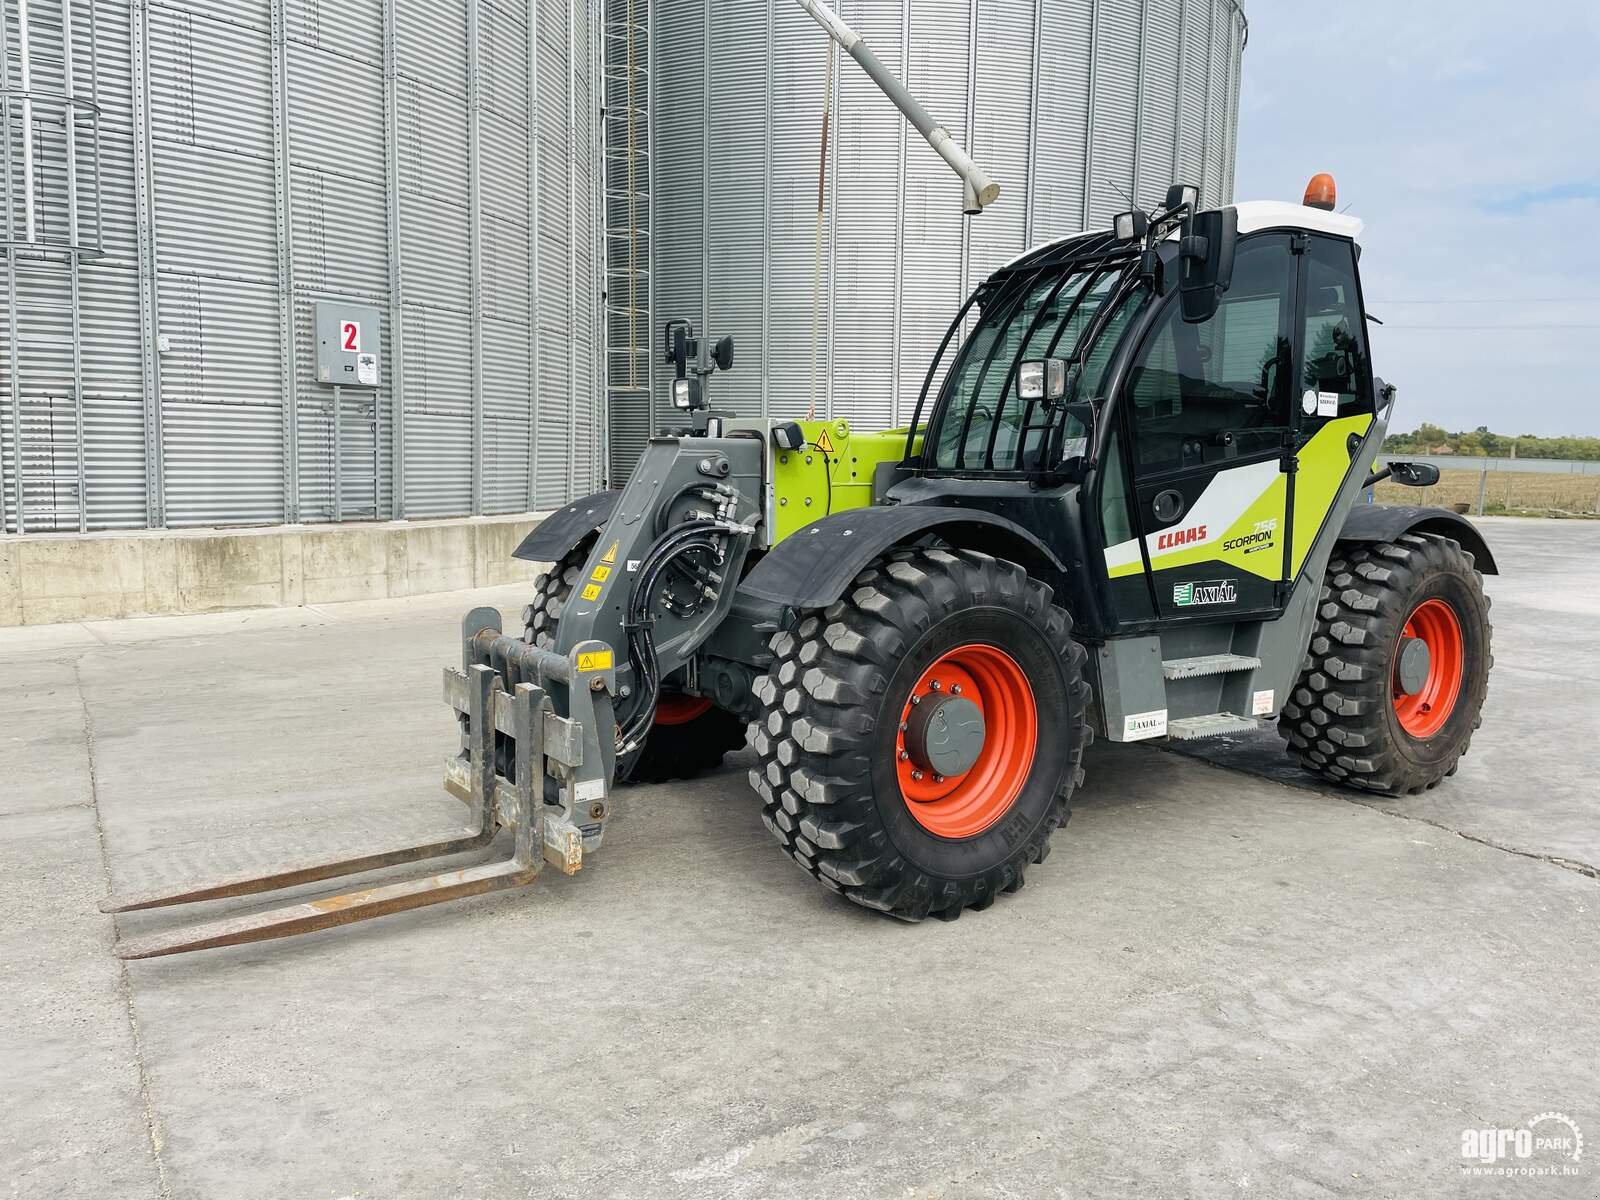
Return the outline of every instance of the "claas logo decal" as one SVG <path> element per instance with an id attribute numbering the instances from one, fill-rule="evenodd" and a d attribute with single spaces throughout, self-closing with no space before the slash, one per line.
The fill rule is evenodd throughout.
<path id="1" fill-rule="evenodd" d="M 1187 529 L 1168 531 L 1158 535 L 1155 549 L 1159 551 L 1171 549 L 1205 541 L 1207 536 L 1207 526 L 1203 524 Z"/>

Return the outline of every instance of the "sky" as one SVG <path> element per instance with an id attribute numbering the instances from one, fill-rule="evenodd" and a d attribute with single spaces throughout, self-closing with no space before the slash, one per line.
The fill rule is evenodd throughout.
<path id="1" fill-rule="evenodd" d="M 1399 388 L 1391 429 L 1407 432 L 1425 420 L 1454 431 L 1485 426 L 1503 434 L 1600 435 L 1600 83 L 1600 0 L 1346 0 L 1322 5 L 1296 0 L 1242 0 L 1249 25 L 1240 101 L 1235 199 L 1299 199 L 1311 174 L 1327 170 L 1336 177 L 1340 208 L 1366 221 L 1361 267 L 1367 310 L 1386 324 L 1373 330 L 1374 372 Z"/>

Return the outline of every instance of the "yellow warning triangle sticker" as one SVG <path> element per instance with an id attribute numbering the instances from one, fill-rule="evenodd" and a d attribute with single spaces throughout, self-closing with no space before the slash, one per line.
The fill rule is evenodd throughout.
<path id="1" fill-rule="evenodd" d="M 825 428 L 819 435 L 816 441 L 816 445 L 819 450 L 826 454 L 830 454 L 834 451 L 834 447 L 829 436 L 828 432 Z"/>
<path id="2" fill-rule="evenodd" d="M 619 542 L 614 542 L 611 546 L 605 553 L 601 561 L 607 564 L 616 564 L 619 547 Z"/>

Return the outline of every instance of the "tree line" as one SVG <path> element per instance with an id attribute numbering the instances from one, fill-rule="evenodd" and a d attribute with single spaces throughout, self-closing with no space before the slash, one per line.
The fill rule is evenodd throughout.
<path id="1" fill-rule="evenodd" d="M 1470 431 L 1452 432 L 1426 422 L 1413 432 L 1388 434 L 1382 447 L 1386 452 L 1435 453 L 1452 453 L 1456 455 L 1594 461 L 1600 460 L 1600 437 L 1563 436 L 1559 437 L 1541 437 L 1529 434 L 1514 436 L 1495 433 L 1482 426 Z"/>

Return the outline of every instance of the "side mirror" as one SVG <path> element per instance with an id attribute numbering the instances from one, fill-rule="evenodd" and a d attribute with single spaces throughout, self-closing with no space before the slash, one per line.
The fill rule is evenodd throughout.
<path id="1" fill-rule="evenodd" d="M 1230 285 L 1237 241 L 1237 209 L 1230 207 L 1193 214 L 1184 221 L 1179 246 L 1179 287 L 1184 321 L 1191 323 L 1205 322 L 1215 314 L 1222 295 Z"/>
<path id="2" fill-rule="evenodd" d="M 732 368 L 734 360 L 734 338 L 730 335 L 722 338 L 715 343 L 712 353 L 712 358 L 719 370 L 727 371 Z"/>
<path id="3" fill-rule="evenodd" d="M 1406 462 L 1391 462 L 1390 467 L 1394 480 L 1404 486 L 1417 488 L 1431 486 L 1439 482 L 1440 476 L 1439 468 L 1433 464 Z"/>

